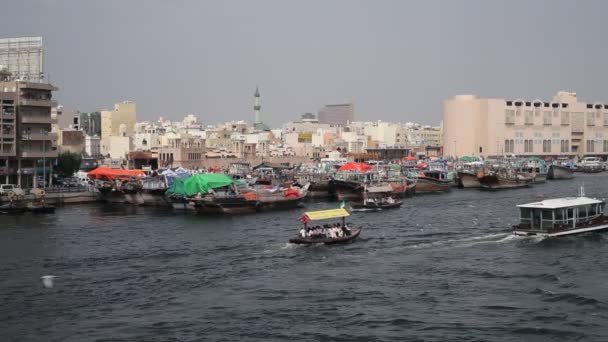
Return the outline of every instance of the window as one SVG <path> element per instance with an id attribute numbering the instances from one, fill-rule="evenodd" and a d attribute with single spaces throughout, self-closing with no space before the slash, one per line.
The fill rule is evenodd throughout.
<path id="1" fill-rule="evenodd" d="M 546 153 L 550 153 L 551 151 L 551 140 L 543 140 L 543 152 Z"/>
<path id="2" fill-rule="evenodd" d="M 595 152 L 594 149 L 594 141 L 592 140 L 587 140 L 587 152 Z"/>
<path id="3" fill-rule="evenodd" d="M 505 123 L 508 124 L 515 124 L 515 111 L 513 110 L 505 110 Z"/>
<path id="4" fill-rule="evenodd" d="M 590 112 L 591 113 L 587 113 L 587 126 L 595 126 L 595 117 L 594 113 Z"/>
<path id="5" fill-rule="evenodd" d="M 531 138 L 530 140 L 526 139 L 525 141 L 524 139 L 524 151 L 525 153 L 529 153 L 533 152 L 533 141 Z"/>
<path id="6" fill-rule="evenodd" d="M 526 111 L 525 112 L 525 124 L 528 125 L 532 125 L 534 123 L 533 120 L 533 112 L 528 110 Z"/>
<path id="7" fill-rule="evenodd" d="M 544 113 L 543 111 L 543 124 L 546 125 L 551 125 L 552 123 L 552 118 L 551 114 L 553 114 L 549 111 L 545 111 Z"/>
<path id="8" fill-rule="evenodd" d="M 569 140 L 561 140 L 561 152 L 569 152 Z"/>
<path id="9" fill-rule="evenodd" d="M 608 152 L 608 140 L 604 140 L 603 143 L 603 152 Z"/>
<path id="10" fill-rule="evenodd" d="M 604 113 L 603 125 L 606 126 L 608 126 L 608 113 Z"/>
<path id="11" fill-rule="evenodd" d="M 504 152 L 507 153 L 514 153 L 514 140 L 512 139 L 507 139 L 506 141 L 505 139 L 505 143 Z"/>
<path id="12" fill-rule="evenodd" d="M 569 112 L 562 112 L 561 115 L 561 125 L 569 125 L 570 121 L 569 116 Z"/>

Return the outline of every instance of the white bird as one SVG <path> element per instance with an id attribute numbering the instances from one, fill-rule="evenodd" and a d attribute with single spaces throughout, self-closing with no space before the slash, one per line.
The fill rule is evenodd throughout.
<path id="1" fill-rule="evenodd" d="M 56 276 L 52 275 L 45 275 L 41 277 L 43 285 L 46 288 L 53 288 L 54 284 L 54 278 L 56 278 Z"/>

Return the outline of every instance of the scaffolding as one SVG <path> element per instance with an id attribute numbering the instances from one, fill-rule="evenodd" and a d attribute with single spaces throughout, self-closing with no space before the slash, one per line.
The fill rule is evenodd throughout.
<path id="1" fill-rule="evenodd" d="M 43 66 L 43 48 L 42 37 L 22 37 L 18 38 L 8 38 L 0 39 L 0 69 L 4 68 L 12 75 L 13 79 L 18 80 L 32 82 L 40 82 L 44 79 Z"/>

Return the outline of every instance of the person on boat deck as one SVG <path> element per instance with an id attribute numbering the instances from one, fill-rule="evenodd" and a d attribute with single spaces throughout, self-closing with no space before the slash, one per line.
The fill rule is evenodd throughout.
<path id="1" fill-rule="evenodd" d="M 305 228 L 302 228 L 300 231 L 300 236 L 304 238 L 305 236 L 306 238 L 306 232 Z"/>
<path id="2" fill-rule="evenodd" d="M 392 197 L 388 197 L 386 201 L 387 203 L 391 204 L 395 203 L 394 199 Z"/>

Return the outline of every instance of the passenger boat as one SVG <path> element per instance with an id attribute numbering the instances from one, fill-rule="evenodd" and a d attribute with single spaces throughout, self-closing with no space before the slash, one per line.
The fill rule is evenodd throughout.
<path id="1" fill-rule="evenodd" d="M 307 212 L 302 215 L 299 220 L 304 226 L 300 231 L 299 236 L 289 240 L 290 243 L 307 245 L 316 244 L 324 244 L 328 245 L 349 243 L 356 239 L 360 234 L 362 228 L 352 228 L 345 222 L 345 218 L 350 214 L 343 208 L 335 209 Z M 341 223 L 335 224 L 330 226 L 326 225 L 323 226 L 309 227 L 309 222 L 334 219 L 341 218 Z"/>
<path id="2" fill-rule="evenodd" d="M 530 203 L 516 206 L 520 209 L 520 224 L 513 226 L 513 234 L 523 236 L 538 236 L 553 237 L 577 234 L 594 231 L 608 230 L 608 218 L 604 214 L 605 202 L 601 200 L 590 198 L 584 196 L 584 192 L 581 188 L 581 195 L 577 197 L 549 199 L 538 202 Z"/>
<path id="3" fill-rule="evenodd" d="M 547 179 L 550 180 L 554 180 L 571 179 L 575 176 L 573 170 L 569 167 L 554 164 L 549 167 L 549 169 L 547 175 Z"/>

